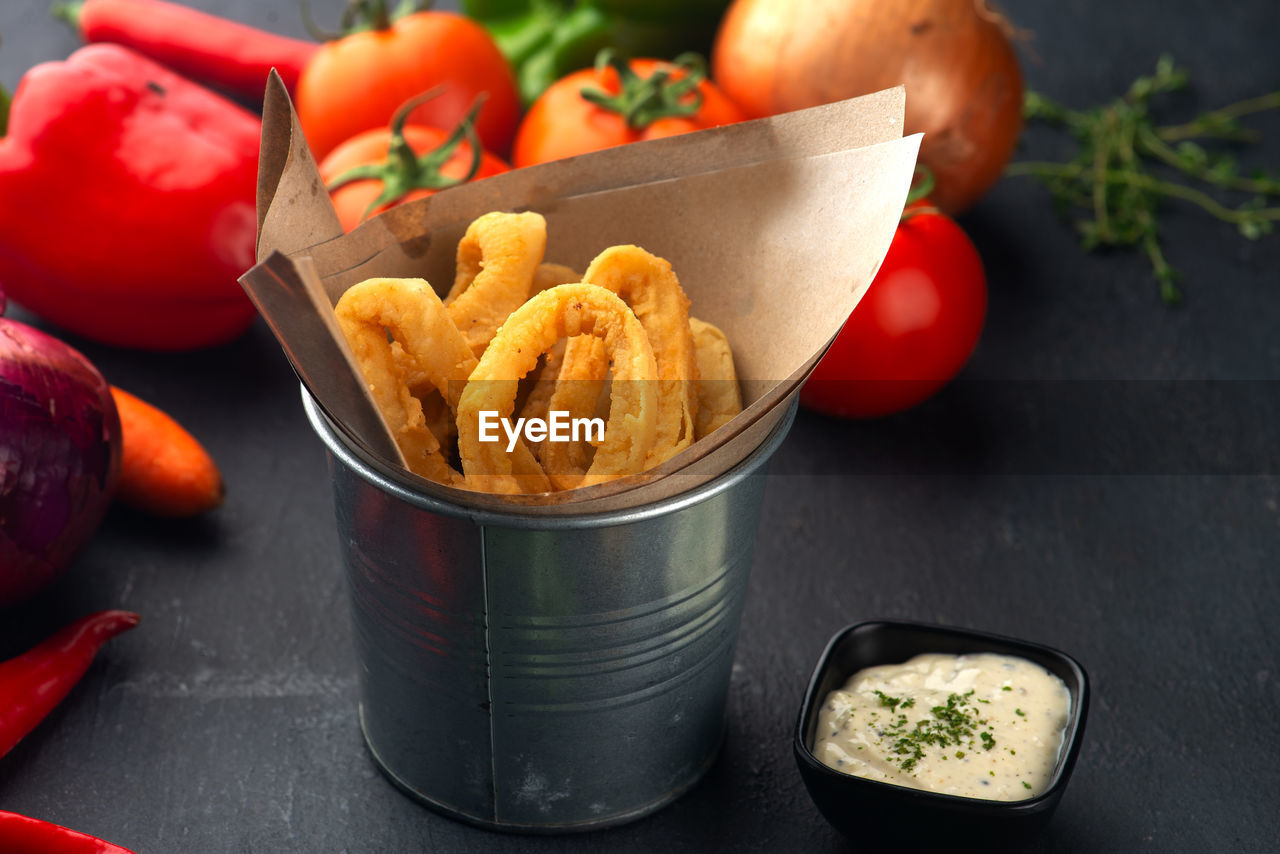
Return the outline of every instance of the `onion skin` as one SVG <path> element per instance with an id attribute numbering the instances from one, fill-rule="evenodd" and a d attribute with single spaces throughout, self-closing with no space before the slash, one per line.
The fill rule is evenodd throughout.
<path id="1" fill-rule="evenodd" d="M 120 421 L 107 383 L 97 369 L 80 353 L 54 337 L 16 321 L 0 318 L 0 608 L 17 604 L 45 588 L 57 578 L 99 526 L 118 484 L 121 456 Z"/>
<path id="2" fill-rule="evenodd" d="M 998 180 L 1014 150 L 1022 127 L 1023 85 L 1018 59 L 1005 30 L 1009 27 L 980 0 L 813 0 L 800 5 L 789 0 L 735 0 L 723 19 L 712 54 L 712 73 L 717 84 L 753 118 L 819 105 L 906 84 L 905 133 L 925 132 L 919 160 L 932 170 L 938 183 L 930 197 L 939 208 L 953 214 L 969 207 Z"/>

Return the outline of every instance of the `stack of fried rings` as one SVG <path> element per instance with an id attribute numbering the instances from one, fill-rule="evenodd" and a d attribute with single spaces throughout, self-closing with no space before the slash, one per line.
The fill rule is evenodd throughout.
<path id="1" fill-rule="evenodd" d="M 528 213 L 489 213 L 472 222 L 458 246 L 455 283 L 443 301 L 424 279 L 370 279 L 349 288 L 335 307 L 338 321 L 371 393 L 413 473 L 450 486 L 504 494 L 537 493 L 581 487 L 640 472 L 660 464 L 731 419 L 742 407 L 731 350 L 721 330 L 688 315 L 689 302 L 668 262 L 634 246 L 613 246 L 598 255 L 582 276 L 562 265 L 543 263 L 547 227 L 541 215 Z M 607 388 L 608 414 L 602 440 L 516 442 L 509 453 L 506 432 L 496 441 L 481 436 L 481 413 L 494 413 L 507 422 L 520 404 L 520 418 L 546 419 L 550 412 L 564 413 L 566 418 L 588 418 L 600 411 Z M 522 391 L 521 381 L 541 364 L 536 383 Z M 461 473 L 451 464 L 454 437 Z"/>

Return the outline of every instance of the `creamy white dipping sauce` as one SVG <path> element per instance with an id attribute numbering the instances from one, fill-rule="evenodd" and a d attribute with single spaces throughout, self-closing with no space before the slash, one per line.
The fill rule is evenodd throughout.
<path id="1" fill-rule="evenodd" d="M 814 754 L 821 762 L 841 772 L 894 784 L 947 794 L 1005 801 L 1028 799 L 1044 792 L 1057 762 L 1070 708 L 1070 693 L 1060 678 L 1027 659 L 994 654 L 954 655 L 926 654 L 902 663 L 865 669 L 852 676 L 842 689 L 831 692 L 824 702 L 817 723 Z"/>

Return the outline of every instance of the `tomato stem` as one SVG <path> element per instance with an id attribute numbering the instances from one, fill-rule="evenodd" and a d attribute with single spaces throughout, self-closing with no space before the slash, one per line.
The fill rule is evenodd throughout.
<path id="1" fill-rule="evenodd" d="M 50 15 L 56 19 L 63 21 L 79 33 L 80 19 L 84 4 L 82 0 L 78 2 L 56 3 L 50 7 Z"/>
<path id="2" fill-rule="evenodd" d="M 930 213 L 937 214 L 942 212 L 933 204 L 918 204 L 930 194 L 935 186 L 935 178 L 933 172 L 926 166 L 922 164 L 916 164 L 913 182 L 904 204 L 904 210 L 900 217 L 900 223 L 905 222 L 917 215 Z"/>
<path id="3" fill-rule="evenodd" d="M 699 86 L 706 77 L 705 61 L 696 53 L 681 54 L 672 63 L 659 66 L 648 79 L 642 78 L 633 71 L 627 61 L 611 48 L 605 48 L 596 57 L 595 68 L 598 76 L 611 67 L 618 76 L 619 93 L 612 95 L 599 88 L 585 87 L 579 91 L 584 99 L 604 109 L 621 115 L 629 128 L 635 130 L 642 129 L 662 118 L 694 115 L 701 107 L 703 98 Z M 684 72 L 678 79 L 674 76 L 676 72 Z"/>
<path id="4" fill-rule="evenodd" d="M 915 167 L 912 184 L 905 202 L 906 207 L 926 197 L 933 191 L 936 183 L 935 177 L 931 169 L 925 165 L 918 163 Z"/>
<path id="5" fill-rule="evenodd" d="M 308 0 L 301 0 L 301 12 L 304 25 L 313 38 L 322 41 L 332 41 L 357 32 L 386 30 L 403 17 L 427 10 L 431 4 L 431 0 L 402 0 L 392 11 L 387 0 L 349 0 L 341 18 L 340 30 L 336 33 L 322 30 L 312 17 Z"/>
<path id="6" fill-rule="evenodd" d="M 474 124 L 485 99 L 484 92 L 479 95 L 466 115 L 453 129 L 449 137 L 437 147 L 421 155 L 414 151 L 404 135 L 404 128 L 412 111 L 423 103 L 440 94 L 444 87 L 437 87 L 408 100 L 399 107 L 391 122 L 387 156 L 384 162 L 358 166 L 338 175 L 326 187 L 331 191 L 357 180 L 377 180 L 383 183 L 382 192 L 371 202 L 362 215 L 362 221 L 383 206 L 393 204 L 417 189 L 438 190 L 468 182 L 477 174 L 482 162 L 483 150 Z M 466 174 L 458 179 L 441 174 L 442 167 L 451 160 L 464 140 L 468 143 L 471 156 Z"/>

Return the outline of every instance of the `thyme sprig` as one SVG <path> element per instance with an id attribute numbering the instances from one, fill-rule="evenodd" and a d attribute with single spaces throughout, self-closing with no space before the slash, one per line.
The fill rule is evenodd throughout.
<path id="1" fill-rule="evenodd" d="M 1048 187 L 1063 215 L 1074 209 L 1086 214 L 1075 222 L 1084 248 L 1091 251 L 1101 247 L 1137 247 L 1149 258 L 1165 304 L 1177 304 L 1183 299 L 1176 282 L 1181 276 L 1166 258 L 1160 240 L 1158 213 L 1164 201 L 1173 198 L 1193 204 L 1218 219 L 1235 225 L 1243 236 L 1253 240 L 1273 231 L 1280 209 L 1268 200 L 1280 196 L 1280 176 L 1260 170 L 1241 176 L 1237 159 L 1228 151 L 1206 149 L 1204 142 L 1244 143 L 1257 141 L 1258 133 L 1240 124 L 1241 117 L 1280 107 L 1280 90 L 1203 113 L 1184 124 L 1158 125 L 1151 111 L 1152 97 L 1187 88 L 1190 76 L 1167 55 L 1160 58 L 1152 75 L 1139 77 L 1122 96 L 1105 105 L 1082 110 L 1068 108 L 1035 91 L 1026 93 L 1025 114 L 1029 120 L 1041 120 L 1067 129 L 1079 144 L 1075 156 L 1064 162 L 1021 161 L 1008 166 L 1007 174 L 1034 176 Z M 1214 192 L 1247 193 L 1251 197 L 1233 206 L 1220 200 Z"/>

